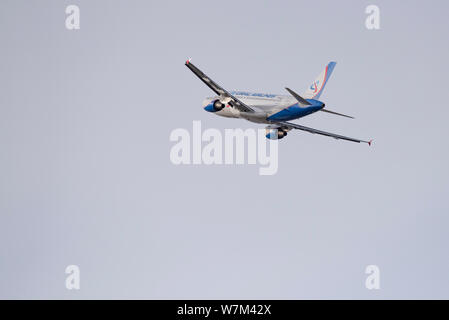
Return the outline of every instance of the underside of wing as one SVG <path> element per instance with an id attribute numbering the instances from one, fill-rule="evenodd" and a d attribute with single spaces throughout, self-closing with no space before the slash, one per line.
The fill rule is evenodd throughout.
<path id="1" fill-rule="evenodd" d="M 237 109 L 242 112 L 255 112 L 252 108 L 248 106 L 227 91 L 211 79 L 199 69 L 190 62 L 188 59 L 185 64 L 194 74 L 210 88 L 218 95 L 224 98 L 229 98 L 232 100 L 228 103 Z"/>
<path id="2" fill-rule="evenodd" d="M 310 133 L 322 135 L 338 139 L 360 143 L 362 142 L 371 145 L 372 141 L 373 140 L 367 141 L 358 139 L 344 136 L 332 133 L 327 132 L 320 130 L 304 126 L 288 122 L 276 122 L 272 124 L 278 125 L 282 128 L 284 128 L 288 130 L 292 129 L 296 129 L 308 132 Z"/>

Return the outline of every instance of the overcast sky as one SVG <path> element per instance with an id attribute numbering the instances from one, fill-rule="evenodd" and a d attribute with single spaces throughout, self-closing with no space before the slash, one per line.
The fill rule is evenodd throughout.
<path id="1" fill-rule="evenodd" d="M 448 226 L 449 144 L 447 75 L 449 55 L 447 1 L 109 1 L 0 1 L 0 240 L 0 298 L 154 298 L 338 299 L 449 298 Z M 242 120 L 221 118 L 202 110 L 201 102 L 213 93 L 183 65 L 187 57 L 224 88 L 281 94 L 286 86 L 302 94 L 329 61 L 339 62 L 321 98 L 330 109 L 357 117 L 353 120 L 320 112 L 295 122 L 321 129 L 362 139 L 374 139 L 373 147 L 295 131 L 279 142 L 279 172 L 274 176 L 259 176 L 257 165 L 224 166 L 188 165 L 175 166 L 171 163 L 169 134 L 176 128 L 192 129 L 192 120 L 200 120 L 204 128 L 264 128 Z M 81 290 L 65 289 L 65 267 L 74 264 L 81 269 Z M 65 29 L 65 7 L 71 3 L 80 7 L 80 30 Z M 380 30 L 365 29 L 365 7 L 371 3 L 380 7 Z M 365 267 L 374 264 L 380 268 L 380 290 L 365 289 Z"/>

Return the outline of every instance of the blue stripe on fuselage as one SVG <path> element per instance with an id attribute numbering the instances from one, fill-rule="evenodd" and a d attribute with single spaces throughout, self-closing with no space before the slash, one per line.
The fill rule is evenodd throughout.
<path id="1" fill-rule="evenodd" d="M 312 102 L 312 105 L 302 107 L 297 103 L 282 110 L 268 117 L 267 120 L 276 121 L 286 121 L 295 119 L 303 117 L 320 110 L 325 106 L 322 102 L 315 100 L 311 99 L 306 101 Z"/>

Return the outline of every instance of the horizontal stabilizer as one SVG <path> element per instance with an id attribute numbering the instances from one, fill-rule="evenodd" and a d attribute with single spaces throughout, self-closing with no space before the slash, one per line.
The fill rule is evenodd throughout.
<path id="1" fill-rule="evenodd" d="M 349 118 L 354 119 L 354 117 L 347 115 L 343 114 L 328 110 L 324 109 L 319 110 L 321 111 L 337 115 Z"/>
<path id="2" fill-rule="evenodd" d="M 310 103 L 306 100 L 300 96 L 295 92 L 292 90 L 288 88 L 284 88 L 302 105 L 311 105 L 311 103 Z"/>

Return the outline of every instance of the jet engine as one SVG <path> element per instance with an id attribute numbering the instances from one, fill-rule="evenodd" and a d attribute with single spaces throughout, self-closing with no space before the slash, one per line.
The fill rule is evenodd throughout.
<path id="1" fill-rule="evenodd" d="M 267 128 L 266 131 L 266 138 L 269 139 L 273 140 L 277 139 L 281 139 L 287 136 L 287 131 L 284 130 L 280 128 L 277 129 L 273 128 Z"/>
<path id="2" fill-rule="evenodd" d="M 215 100 L 213 103 L 213 107 L 215 111 L 219 111 L 223 109 L 226 106 L 219 100 Z"/>

